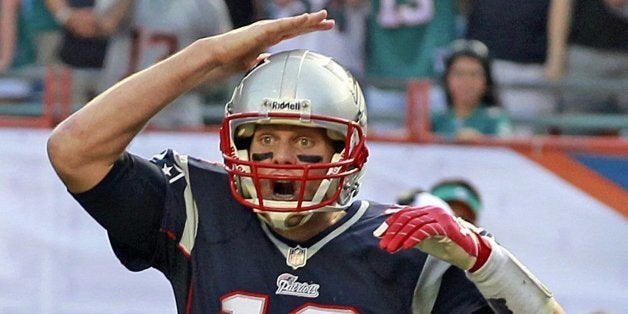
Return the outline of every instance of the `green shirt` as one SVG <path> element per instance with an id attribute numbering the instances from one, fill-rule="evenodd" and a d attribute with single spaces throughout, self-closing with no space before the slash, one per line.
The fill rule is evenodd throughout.
<path id="1" fill-rule="evenodd" d="M 35 38 L 40 32 L 53 31 L 59 29 L 59 27 L 45 5 L 43 0 L 22 0 L 20 4 L 17 22 L 16 46 L 16 50 L 11 67 L 16 68 L 35 63 L 37 58 L 37 48 L 35 42 Z"/>
<path id="2" fill-rule="evenodd" d="M 433 1 L 433 16 L 423 23 L 406 23 L 396 27 L 386 27 L 379 22 L 378 18 L 381 14 L 381 1 L 372 1 L 373 11 L 368 20 L 367 51 L 367 76 L 371 78 L 405 79 L 412 78 L 435 78 L 435 64 L 446 49 L 447 45 L 456 38 L 456 22 L 457 8 L 456 1 L 450 0 Z M 401 5 L 417 8 L 417 1 L 405 0 L 397 0 L 394 8 L 399 9 Z"/>
<path id="3" fill-rule="evenodd" d="M 431 131 L 448 139 L 453 139 L 460 130 L 467 128 L 474 129 L 485 135 L 491 135 L 501 137 L 505 137 L 511 135 L 512 131 L 512 122 L 506 113 L 499 108 L 488 108 L 483 106 L 479 106 L 466 119 L 460 119 L 455 116 L 454 112 L 450 109 L 444 112 L 433 113 L 431 119 Z"/>

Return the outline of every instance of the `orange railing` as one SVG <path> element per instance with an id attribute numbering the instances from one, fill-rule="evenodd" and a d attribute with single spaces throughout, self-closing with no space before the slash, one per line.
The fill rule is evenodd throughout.
<path id="1" fill-rule="evenodd" d="M 437 136 L 430 132 L 430 121 L 429 94 L 431 86 L 430 81 L 412 80 L 407 83 L 406 89 L 407 93 L 407 105 L 405 115 L 405 125 L 402 132 L 372 132 L 368 135 L 371 140 L 378 141 L 409 143 L 432 143 L 466 145 L 499 146 L 505 146 L 520 150 L 539 152 L 556 149 L 575 152 L 586 152 L 619 155 L 628 155 L 628 139 L 617 136 L 589 136 L 567 135 L 538 135 L 505 139 L 497 138 L 488 136 L 472 142 L 449 142 Z M 628 117 L 625 124 L 628 129 Z"/>
<path id="2" fill-rule="evenodd" d="M 539 152 L 556 149 L 570 151 L 592 152 L 621 155 L 628 155 L 628 139 L 617 136 L 538 135 L 506 139 L 487 137 L 470 143 L 448 142 L 430 132 L 430 90 L 433 84 L 428 80 L 411 80 L 406 83 L 406 107 L 405 116 L 399 119 L 400 131 L 394 132 L 378 132 L 369 130 L 369 139 L 373 141 L 381 141 L 405 143 L 427 143 L 502 146 L 534 152 Z M 40 114 L 24 116 L 0 114 L 0 127 L 51 128 L 71 114 L 74 108 L 71 103 L 72 75 L 71 70 L 65 67 L 55 66 L 46 67 L 43 83 L 44 90 Z M 221 126 L 213 124 L 202 128 L 170 130 L 184 132 L 217 132 Z M 150 126 L 146 131 L 159 130 Z M 378 117 L 369 117 L 373 122 Z"/>
<path id="3" fill-rule="evenodd" d="M 16 114 L 4 112 L 0 115 L 0 126 L 5 127 L 49 128 L 51 128 L 66 117 L 71 113 L 71 89 L 72 71 L 65 67 L 50 66 L 45 68 L 43 76 L 43 93 L 42 98 L 38 103 L 32 104 L 21 103 L 20 99 L 0 99 L 0 106 L 34 106 L 28 114 Z M 26 80 L 37 80 L 37 77 L 31 77 Z"/>

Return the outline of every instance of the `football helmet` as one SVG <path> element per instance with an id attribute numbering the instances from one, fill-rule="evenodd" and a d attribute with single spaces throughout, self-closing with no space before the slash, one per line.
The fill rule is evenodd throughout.
<path id="1" fill-rule="evenodd" d="M 368 153 L 365 142 L 367 115 L 364 96 L 357 82 L 345 68 L 329 57 L 308 50 L 292 50 L 272 55 L 262 61 L 245 75 L 235 90 L 225 109 L 225 116 L 220 133 L 221 149 L 232 192 L 236 199 L 259 214 L 261 218 L 274 227 L 284 229 L 296 227 L 306 222 L 314 211 L 340 211 L 348 206 L 357 193 Z M 278 164 L 267 161 L 256 161 L 251 159 L 248 150 L 257 124 L 283 124 L 325 129 L 327 135 L 337 148 L 330 162 Z M 264 179 L 273 186 L 290 184 L 294 187 L 291 191 L 293 197 L 289 200 L 264 199 L 260 189 Z M 320 182 L 312 199 L 304 197 L 306 184 L 315 184 Z M 266 175 L 262 170 L 288 169 L 289 175 Z"/>

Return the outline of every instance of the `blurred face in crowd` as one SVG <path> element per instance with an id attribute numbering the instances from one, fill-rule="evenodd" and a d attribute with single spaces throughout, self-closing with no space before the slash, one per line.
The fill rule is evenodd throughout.
<path id="1" fill-rule="evenodd" d="M 471 110 L 479 104 L 487 88 L 487 77 L 481 62 L 473 57 L 465 56 L 458 56 L 453 62 L 450 67 L 446 81 L 454 109 L 459 108 L 465 110 Z"/>
<path id="2" fill-rule="evenodd" d="M 476 216 L 472 209 L 466 204 L 464 202 L 456 201 L 450 201 L 446 203 L 448 203 L 453 211 L 455 216 L 460 217 L 466 220 L 467 221 L 475 224 L 476 222 Z"/>

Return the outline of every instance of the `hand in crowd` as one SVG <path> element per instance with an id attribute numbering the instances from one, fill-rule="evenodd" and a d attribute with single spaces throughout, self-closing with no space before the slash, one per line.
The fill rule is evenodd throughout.
<path id="1" fill-rule="evenodd" d="M 482 141 L 482 140 L 485 136 L 479 131 L 473 128 L 461 128 L 456 134 L 455 141 L 459 143 L 478 143 Z"/>
<path id="2" fill-rule="evenodd" d="M 92 8 L 82 8 L 78 9 L 73 9 L 67 20 L 65 25 L 66 29 L 78 36 L 86 38 L 91 38 L 95 37 L 99 35 L 99 22 L 98 18 L 94 12 Z"/>

